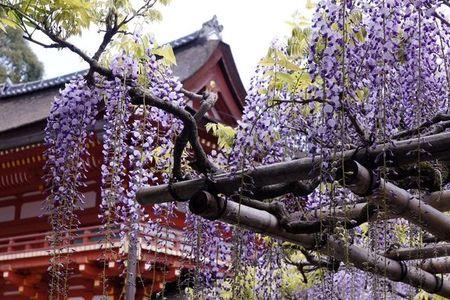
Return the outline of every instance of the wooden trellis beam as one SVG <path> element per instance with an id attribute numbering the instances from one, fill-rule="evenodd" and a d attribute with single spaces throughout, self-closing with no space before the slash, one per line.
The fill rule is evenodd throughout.
<path id="1" fill-rule="evenodd" d="M 389 251 L 381 255 L 396 260 L 409 260 L 422 259 L 433 258 L 437 257 L 450 256 L 450 246 L 449 242 L 444 244 L 435 244 L 427 245 L 423 247 L 419 248 L 402 248 Z"/>
<path id="2" fill-rule="evenodd" d="M 425 195 L 423 198 L 424 202 L 441 211 L 450 211 L 450 190 L 444 190 Z"/>
<path id="3" fill-rule="evenodd" d="M 370 221 L 382 219 L 398 218 L 400 216 L 391 211 L 387 210 L 383 211 L 372 210 L 373 206 L 369 208 L 370 203 L 352 203 L 344 206 L 330 207 L 325 207 L 305 212 L 297 212 L 292 215 L 307 220 L 318 219 L 324 220 L 333 217 L 338 217 L 350 220 L 356 220 L 362 216 Z M 422 197 L 424 203 L 428 204 L 438 210 L 442 212 L 450 211 L 450 190 L 446 190 L 442 191 L 427 194 Z"/>
<path id="4" fill-rule="evenodd" d="M 196 193 L 189 203 L 189 207 L 192 212 L 208 219 L 214 219 L 218 216 L 218 212 L 224 211 L 220 216 L 221 220 L 227 223 L 235 225 L 249 229 L 253 231 L 294 243 L 300 244 L 307 249 L 315 249 L 320 238 L 318 236 L 310 234 L 292 234 L 285 231 L 280 227 L 278 219 L 273 215 L 268 212 L 260 210 L 231 201 L 226 201 L 221 198 L 216 198 L 206 191 L 201 191 Z M 241 211 L 244 207 L 244 213 Z"/>
<path id="5" fill-rule="evenodd" d="M 445 297 L 450 297 L 450 283 L 442 280 L 420 268 L 409 266 L 403 263 L 346 243 L 334 237 L 328 232 L 313 234 L 295 234 L 287 232 L 280 226 L 278 218 L 271 213 L 233 202 L 214 197 L 203 190 L 213 190 L 218 194 L 233 195 L 246 183 L 258 188 L 276 184 L 316 178 L 319 174 L 320 157 L 307 157 L 286 162 L 263 166 L 241 172 L 218 174 L 209 179 L 201 178 L 164 185 L 142 188 L 137 195 L 137 200 L 143 205 L 190 199 L 190 208 L 192 212 L 209 219 L 219 219 L 225 222 L 248 228 L 254 231 L 298 244 L 308 249 L 312 249 L 346 263 L 350 263 L 359 269 L 384 276 L 395 281 L 401 281 L 429 292 L 438 294 Z M 381 179 L 375 194 L 372 189 L 372 176 L 365 168 L 355 162 L 354 175 L 347 178 L 346 186 L 359 195 L 370 194 L 368 200 L 392 210 L 394 215 L 398 215 L 416 223 L 435 235 L 450 241 L 450 219 L 436 209 L 415 198 L 409 193 L 393 184 Z M 418 156 L 413 153 L 421 148 L 421 161 L 436 159 L 450 159 L 450 133 L 443 133 L 418 139 L 414 139 L 386 144 L 361 151 L 348 151 L 338 154 L 334 159 L 353 159 L 369 166 L 373 165 L 377 157 L 384 153 L 393 154 L 388 160 L 394 160 L 396 165 L 417 163 Z M 443 209 L 448 206 L 441 201 L 443 198 L 441 193 L 440 197 L 432 196 L 429 201 Z"/>
<path id="6" fill-rule="evenodd" d="M 427 272 L 435 274 L 441 274 L 450 273 L 450 257 L 441 257 L 439 258 L 434 258 L 425 260 L 420 263 L 420 268 L 426 271 Z"/>
<path id="7" fill-rule="evenodd" d="M 450 217 L 429 205 L 423 201 L 418 199 L 405 190 L 400 188 L 393 184 L 381 178 L 377 180 L 372 173 L 360 164 L 355 161 L 347 161 L 344 168 L 346 173 L 345 186 L 358 195 L 368 195 L 368 201 L 373 202 L 383 207 L 393 215 L 400 216 L 423 228 L 425 230 L 446 241 L 450 241 Z"/>
<path id="8" fill-rule="evenodd" d="M 224 173 L 213 176 L 211 181 L 216 191 L 225 195 L 231 195 L 237 192 L 244 182 L 251 182 L 256 188 L 276 184 L 285 183 L 288 181 L 295 181 L 315 178 L 319 175 L 321 159 L 319 155 L 315 157 L 309 157 L 268 165 L 257 167 L 253 169 L 234 173 Z M 417 162 L 418 156 L 413 154 L 417 149 L 421 149 L 420 160 L 425 161 L 435 159 L 450 159 L 450 132 L 427 136 L 420 139 L 413 139 L 378 145 L 378 146 L 367 149 L 352 150 L 337 154 L 334 160 L 347 159 L 353 159 L 364 164 L 371 165 L 381 153 L 391 153 L 397 165 L 403 165 Z M 199 178 L 173 183 L 169 188 L 169 185 L 148 186 L 141 188 L 137 195 L 138 202 L 144 205 L 174 201 L 181 199 L 186 200 L 190 199 L 198 190 L 207 189 L 208 185 L 206 178 Z"/>
<path id="9" fill-rule="evenodd" d="M 243 227 L 249 228 L 253 231 L 272 236 L 295 243 L 306 248 L 314 248 L 319 252 L 334 258 L 345 263 L 350 263 L 357 268 L 369 272 L 383 276 L 395 281 L 400 281 L 413 286 L 418 287 L 428 292 L 437 294 L 446 297 L 450 297 L 450 283 L 439 278 L 432 274 L 414 266 L 406 266 L 405 263 L 396 261 L 347 243 L 333 236 L 329 236 L 313 234 L 291 234 L 284 231 L 280 226 L 276 217 L 265 211 L 261 211 L 253 208 L 230 201 L 215 197 L 206 192 L 199 192 L 193 196 L 189 203 L 189 207 L 192 212 L 200 216 L 210 219 L 217 219 L 230 224 L 238 224 Z"/>

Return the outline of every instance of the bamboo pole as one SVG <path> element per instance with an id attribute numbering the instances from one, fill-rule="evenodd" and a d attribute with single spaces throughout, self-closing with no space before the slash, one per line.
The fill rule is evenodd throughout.
<path id="1" fill-rule="evenodd" d="M 354 245 L 348 245 L 343 241 L 332 236 L 325 239 L 317 240 L 317 235 L 309 234 L 298 234 L 298 235 L 286 233 L 279 225 L 276 217 L 265 211 L 262 211 L 230 201 L 228 202 L 221 198 L 216 198 L 206 192 L 201 192 L 194 195 L 189 204 L 190 210 L 197 215 L 210 219 L 218 219 L 227 223 L 244 227 L 263 234 L 290 241 L 307 248 L 314 246 L 318 252 L 332 257 L 347 264 L 351 263 L 356 268 L 383 276 L 395 281 L 400 281 L 405 283 L 445 297 L 450 297 L 450 283 L 447 281 L 442 281 L 434 275 L 414 266 L 407 266 L 404 264 L 358 247 Z"/>
<path id="2" fill-rule="evenodd" d="M 449 242 L 444 244 L 436 244 L 428 245 L 424 247 L 420 248 L 402 248 L 389 251 L 381 255 L 398 261 L 401 260 L 408 260 L 423 259 L 440 257 L 445 256 L 450 256 L 450 246 Z"/>
<path id="3" fill-rule="evenodd" d="M 406 191 L 383 179 L 380 179 L 376 187 L 371 186 L 373 180 L 372 175 L 365 167 L 355 161 L 346 161 L 345 166 L 346 178 L 346 187 L 358 195 L 365 195 L 370 194 L 367 201 L 372 202 L 384 207 L 392 215 L 400 216 L 421 227 L 436 236 L 446 241 L 450 241 L 450 217 L 429 205 L 423 201 L 416 198 Z"/>
<path id="4" fill-rule="evenodd" d="M 251 179 L 252 184 L 256 187 L 261 187 L 274 184 L 284 183 L 288 181 L 295 181 L 316 178 L 319 174 L 319 168 L 321 161 L 320 156 L 309 157 L 268 165 L 257 167 L 253 169 L 240 172 L 219 174 L 213 177 L 214 187 L 218 192 L 226 195 L 230 195 L 236 192 L 242 185 L 245 180 Z M 417 162 L 417 156 L 410 153 L 420 148 L 425 151 L 420 156 L 422 161 L 434 159 L 450 159 L 450 132 L 447 132 L 425 137 L 419 140 L 415 139 L 394 142 L 355 152 L 354 150 L 347 151 L 337 154 L 333 159 L 353 159 L 367 165 L 372 164 L 376 157 L 382 153 L 389 152 L 393 154 L 397 164 L 400 165 Z M 175 193 L 179 199 L 189 200 L 195 192 L 207 188 L 206 180 L 201 178 L 174 183 L 172 185 L 170 189 L 168 185 L 149 186 L 141 188 L 137 195 L 137 199 L 140 204 L 147 205 L 154 203 L 160 203 L 180 200 L 173 197 Z"/>

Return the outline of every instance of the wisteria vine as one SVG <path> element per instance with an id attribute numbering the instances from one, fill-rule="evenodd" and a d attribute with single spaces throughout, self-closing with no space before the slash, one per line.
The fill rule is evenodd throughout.
<path id="1" fill-rule="evenodd" d="M 450 115 L 450 72 L 448 67 L 450 35 L 450 26 L 444 22 L 440 0 L 402 1 L 398 0 L 342 1 L 322 0 L 317 3 L 310 27 L 296 26 L 290 39 L 274 41 L 266 58 L 261 61 L 250 84 L 242 119 L 233 131 L 232 142 L 210 157 L 225 171 L 236 172 L 262 165 L 314 155 L 321 157 L 320 184 L 307 196 L 292 193 L 271 200 L 281 202 L 289 212 L 309 212 L 315 209 L 355 203 L 361 200 L 335 183 L 333 177 L 339 164 L 331 159 L 346 150 L 369 148 L 391 141 L 445 131 L 450 128 L 427 121 Z M 128 261 L 141 245 L 141 237 L 149 247 L 154 245 L 167 251 L 171 247 L 165 237 L 179 212 L 175 203 L 153 205 L 151 213 L 135 201 L 137 191 L 144 185 L 171 182 L 175 142 L 186 124 L 168 111 L 147 104 L 145 96 L 137 106 L 129 90 L 137 86 L 148 89 L 152 95 L 180 109 L 186 108 L 187 100 L 181 84 L 161 58 L 154 53 L 156 47 L 152 41 L 141 47 L 141 37 L 135 36 L 132 41 L 141 54 L 124 52 L 114 57 L 109 64 L 111 76 L 99 73 L 89 84 L 83 77 L 72 81 L 54 102 L 46 130 L 47 161 L 49 196 L 44 205 L 54 231 L 50 239 L 53 250 L 51 273 L 51 296 L 67 295 L 71 243 L 78 225 L 77 214 L 83 203 L 81 189 L 88 166 L 88 151 L 85 146 L 92 135 L 97 120 L 103 120 L 103 146 L 101 218 L 105 237 L 104 262 L 119 259 L 112 249 L 118 232 L 120 243 L 128 247 Z M 233 298 L 276 299 L 295 296 L 315 299 L 372 298 L 407 298 L 418 292 L 411 287 L 372 275 L 342 264 L 334 268 L 322 258 L 295 251 L 291 255 L 310 264 L 295 263 L 293 258 L 283 259 L 286 244 L 273 238 L 263 238 L 258 234 L 215 221 L 205 220 L 186 211 L 185 222 L 185 259 L 194 262 L 195 270 L 191 275 L 195 284 L 192 294 L 194 298 Z M 402 220 L 377 220 L 350 230 L 337 229 L 320 233 L 340 235 L 349 243 L 363 246 L 374 253 L 391 247 L 415 244 L 421 231 L 410 224 L 409 239 L 401 238 Z M 417 178 L 409 182 L 407 189 L 415 193 L 434 190 L 449 182 L 422 184 L 421 176 L 426 166 L 419 166 Z M 385 154 L 373 167 L 400 184 L 405 184 L 395 171 L 387 168 Z M 287 291 L 284 274 L 297 272 L 303 283 L 293 291 Z M 190 177 L 207 176 L 187 165 L 191 154 L 188 149 L 183 156 L 183 172 Z M 241 188 L 231 201 L 241 201 L 253 192 L 252 182 L 243 182 Z M 136 284 L 136 266 L 126 264 L 126 285 Z M 304 266 L 314 266 L 309 270 L 313 276 L 305 275 Z M 104 270 L 104 295 L 108 293 Z"/>

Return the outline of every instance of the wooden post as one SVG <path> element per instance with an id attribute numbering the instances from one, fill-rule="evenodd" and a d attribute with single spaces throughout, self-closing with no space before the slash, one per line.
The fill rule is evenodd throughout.
<path id="1" fill-rule="evenodd" d="M 349 245 L 343 241 L 332 236 L 324 239 L 320 242 L 316 244 L 316 236 L 312 234 L 300 234 L 296 235 L 287 233 L 278 225 L 277 218 L 266 211 L 262 211 L 232 202 L 225 203 L 223 199 L 214 197 L 206 192 L 201 192 L 194 195 L 189 204 L 190 210 L 194 213 L 206 218 L 217 218 L 230 224 L 238 224 L 253 231 L 290 241 L 307 248 L 316 247 L 317 251 L 346 263 L 350 263 L 357 268 L 383 276 L 395 281 L 400 281 L 413 286 L 421 288 L 428 292 L 437 294 L 446 297 L 450 297 L 450 283 L 447 281 L 442 281 L 434 275 L 416 267 L 408 266 L 404 264 L 358 247 L 354 245 Z"/>
<path id="2" fill-rule="evenodd" d="M 136 295 L 136 283 L 137 271 L 138 249 L 138 239 L 137 232 L 131 232 L 129 235 L 129 243 L 128 248 L 126 281 L 125 282 L 125 300 L 134 300 Z"/>

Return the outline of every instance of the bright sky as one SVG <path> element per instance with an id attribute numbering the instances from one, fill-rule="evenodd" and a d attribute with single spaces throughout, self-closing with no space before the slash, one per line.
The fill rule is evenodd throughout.
<path id="1" fill-rule="evenodd" d="M 148 30 L 155 34 L 157 41 L 161 44 L 191 33 L 201 28 L 203 22 L 211 19 L 213 15 L 217 15 L 218 21 L 224 28 L 222 34 L 222 40 L 230 45 L 233 55 L 243 83 L 247 87 L 256 65 L 260 58 L 264 56 L 271 41 L 275 38 L 289 35 L 290 29 L 287 23 L 296 11 L 307 14 L 305 7 L 306 0 L 279 0 L 275 1 L 263 0 L 175 0 L 168 6 L 160 9 L 163 15 L 163 22 L 153 24 Z M 49 78 L 80 70 L 87 67 L 79 58 L 68 50 L 45 49 L 36 45 L 31 46 L 45 66 L 44 78 Z M 84 33 L 82 37 L 71 40 L 89 53 L 93 52 L 101 39 L 94 30 Z"/>

